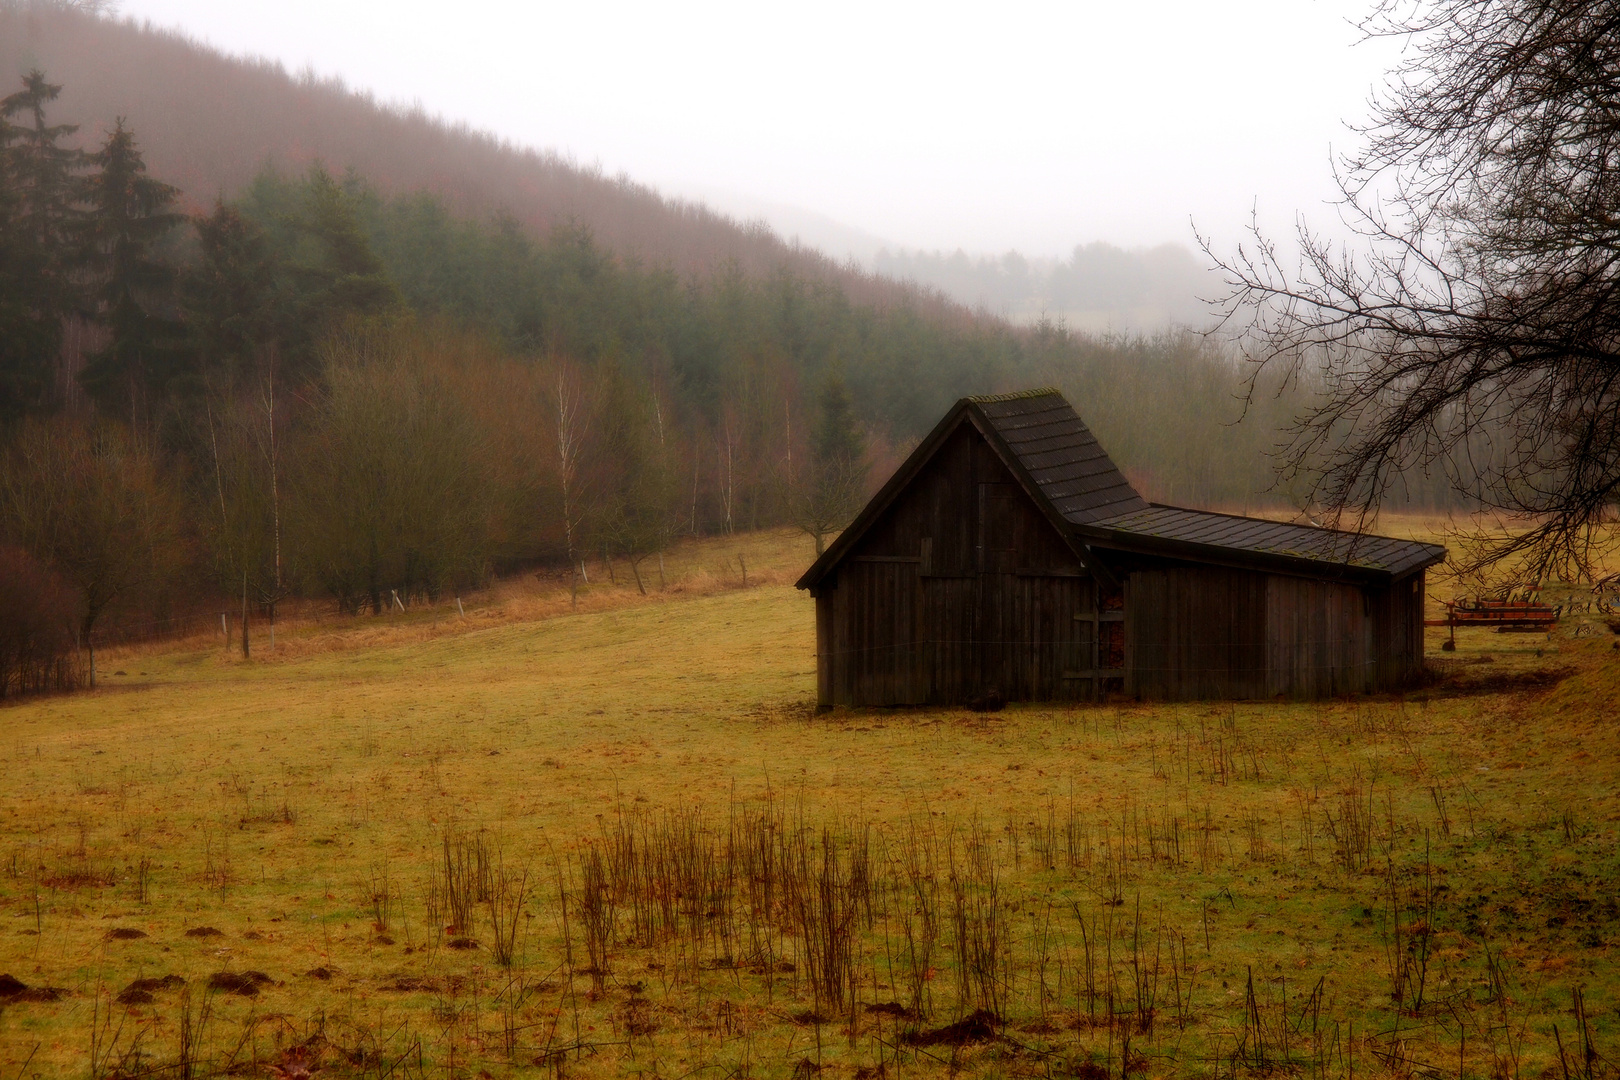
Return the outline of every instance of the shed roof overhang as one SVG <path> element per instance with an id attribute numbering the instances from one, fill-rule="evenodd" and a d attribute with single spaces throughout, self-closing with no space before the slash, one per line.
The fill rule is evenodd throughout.
<path id="1" fill-rule="evenodd" d="M 1095 549 L 1326 580 L 1338 580 L 1367 585 L 1387 585 L 1407 578 L 1444 560 L 1447 551 L 1442 545 L 1154 504 L 1147 511 L 1071 526 L 1077 535 Z"/>

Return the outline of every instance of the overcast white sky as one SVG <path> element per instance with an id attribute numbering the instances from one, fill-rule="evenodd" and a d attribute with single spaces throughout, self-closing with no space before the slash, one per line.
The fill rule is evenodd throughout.
<path id="1" fill-rule="evenodd" d="M 1056 256 L 1092 239 L 1128 246 L 1192 241 L 1190 223 L 1234 243 L 1257 200 L 1263 219 L 1286 230 L 1296 211 L 1330 222 L 1330 149 L 1348 144 L 1344 120 L 1363 115 L 1368 94 L 1396 57 L 1392 44 L 1360 45 L 1352 23 L 1371 0 L 1231 0 L 1227 2 L 917 3 L 524 2 L 509 0 L 122 0 L 121 13 L 176 27 L 227 51 L 270 56 L 428 110 L 652 184 L 667 193 L 702 196 L 725 209 L 748 212 L 774 204 L 803 208 L 905 246 Z"/>

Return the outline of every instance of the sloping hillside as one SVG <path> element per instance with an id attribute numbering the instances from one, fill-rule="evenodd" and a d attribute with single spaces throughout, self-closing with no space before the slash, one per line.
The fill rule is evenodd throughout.
<path id="1" fill-rule="evenodd" d="M 204 207 L 218 194 L 233 195 L 268 164 L 296 172 L 319 160 L 338 173 L 352 167 L 386 192 L 428 190 L 441 196 L 453 213 L 476 217 L 505 212 L 537 232 L 570 221 L 585 225 L 609 250 L 688 273 L 734 264 L 752 276 L 786 265 L 800 275 L 837 278 L 855 300 L 907 298 L 947 310 L 952 306 L 902 285 L 848 271 L 816 252 L 790 246 L 763 227 L 745 225 L 697 205 L 666 199 L 647 186 L 580 167 L 551 152 L 516 147 L 490 135 L 442 122 L 424 113 L 388 107 L 337 82 L 295 77 L 275 62 L 227 56 L 177 33 L 72 11 L 9 9 L 0 4 L 0 75 L 8 86 L 34 66 L 65 87 L 54 116 L 83 123 L 82 136 L 94 140 L 122 115 L 138 135 L 152 173 L 179 186 L 196 209 Z"/>

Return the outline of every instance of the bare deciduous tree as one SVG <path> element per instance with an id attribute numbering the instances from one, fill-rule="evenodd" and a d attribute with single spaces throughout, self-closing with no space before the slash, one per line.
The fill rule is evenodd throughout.
<path id="1" fill-rule="evenodd" d="M 12 546 L 0 546 L 0 611 L 6 614 L 0 621 L 0 700 L 11 694 L 72 689 L 80 681 L 81 669 L 74 651 L 73 601 L 70 592 L 48 569 L 22 549 Z"/>
<path id="2" fill-rule="evenodd" d="M 1462 569 L 1496 565 L 1530 579 L 1591 576 L 1620 487 L 1620 216 L 1620 17 L 1609 4 L 1578 0 L 1438 0 L 1418 6 L 1387 0 L 1363 26 L 1367 33 L 1408 38 L 1408 58 L 1390 80 L 1358 152 L 1340 162 L 1342 212 L 1361 240 L 1347 248 L 1300 224 L 1300 266 L 1266 236 L 1218 261 L 1232 286 L 1226 313 L 1254 317 L 1249 357 L 1315 384 L 1317 402 L 1297 420 L 1285 468 L 1305 477 L 1327 512 L 1366 521 L 1403 475 L 1440 471 L 1454 490 L 1513 519 L 1512 527 L 1476 537 Z"/>
<path id="3" fill-rule="evenodd" d="M 242 590 L 245 610 L 248 600 L 268 610 L 270 638 L 274 644 L 276 606 L 293 591 L 294 582 L 283 554 L 282 479 L 282 436 L 273 363 L 266 363 L 263 377 L 235 392 L 204 403 L 204 416 L 207 432 L 213 511 L 202 520 L 202 530 L 212 550 L 218 579 L 227 592 Z M 248 652 L 247 613 L 244 609 L 242 640 L 244 655 Z"/>
<path id="4" fill-rule="evenodd" d="M 92 634 L 100 617 L 117 601 L 170 575 L 180 561 L 179 507 L 152 457 L 119 429 L 108 425 L 86 428 L 67 420 L 28 422 L 13 443 L 0 474 L 0 515 L 10 536 L 74 585 L 78 596 L 77 629 L 88 654 L 91 686 L 95 676 Z"/>
<path id="5" fill-rule="evenodd" d="M 595 410 L 590 381 L 575 363 L 565 360 L 556 360 L 554 386 L 548 408 L 555 421 L 554 442 L 564 535 L 571 572 L 571 603 L 577 605 L 577 590 L 582 567 L 578 545 L 588 508 L 588 479 L 582 468 L 591 436 Z"/>
<path id="6" fill-rule="evenodd" d="M 378 614 L 392 595 L 436 597 L 444 590 L 480 577 L 485 572 L 491 502 L 480 434 L 458 393 L 451 347 L 435 330 L 407 319 L 355 324 L 332 336 L 325 346 L 328 388 L 301 449 L 298 526 L 309 569 L 352 611 L 364 601 Z"/>

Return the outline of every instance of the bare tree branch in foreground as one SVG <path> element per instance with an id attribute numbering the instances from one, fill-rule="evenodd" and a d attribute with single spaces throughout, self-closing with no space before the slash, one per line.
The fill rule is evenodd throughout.
<path id="1" fill-rule="evenodd" d="M 1398 35 L 1410 40 L 1409 58 L 1392 76 L 1358 152 L 1340 164 L 1341 213 L 1360 243 L 1340 246 L 1300 222 L 1298 267 L 1259 231 L 1232 256 L 1214 256 L 1231 289 L 1223 304 L 1228 325 L 1249 316 L 1248 359 L 1311 385 L 1316 402 L 1297 422 L 1285 454 L 1285 476 L 1302 480 L 1328 515 L 1364 524 L 1404 475 L 1442 473 L 1454 490 L 1505 516 L 1507 526 L 1473 536 L 1459 567 L 1465 574 L 1496 566 L 1523 581 L 1591 579 L 1609 543 L 1620 478 L 1620 75 L 1620 5 L 1574 0 L 1442 0 L 1417 6 L 1386 0 L 1363 26 L 1369 36 Z"/>

